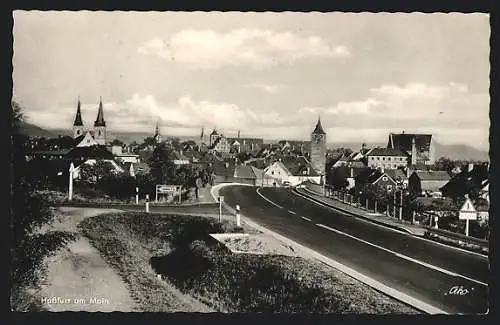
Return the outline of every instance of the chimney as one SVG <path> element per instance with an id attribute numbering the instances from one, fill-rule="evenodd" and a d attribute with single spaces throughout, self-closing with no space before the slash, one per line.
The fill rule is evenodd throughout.
<path id="1" fill-rule="evenodd" d="M 469 163 L 468 166 L 468 172 L 471 172 L 473 170 L 474 166 L 474 164 L 473 163 Z"/>

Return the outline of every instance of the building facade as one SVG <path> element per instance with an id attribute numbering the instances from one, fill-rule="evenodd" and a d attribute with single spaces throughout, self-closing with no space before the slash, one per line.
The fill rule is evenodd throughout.
<path id="1" fill-rule="evenodd" d="M 431 165 L 435 163 L 435 152 L 434 143 L 432 138 L 432 134 L 408 134 L 403 132 L 399 134 L 390 133 L 387 148 L 393 149 L 397 149 L 406 153 L 410 157 L 409 164 L 414 166 L 417 165 Z"/>
<path id="2" fill-rule="evenodd" d="M 406 167 L 408 163 L 408 157 L 405 153 L 400 150 L 388 148 L 372 148 L 366 155 L 368 167 L 376 169 L 396 169 L 400 167 Z"/>
<path id="3" fill-rule="evenodd" d="M 319 175 L 325 175 L 326 155 L 326 132 L 323 130 L 320 119 L 319 117 L 315 128 L 311 134 L 310 156 L 310 160 L 311 164 L 314 169 Z"/>

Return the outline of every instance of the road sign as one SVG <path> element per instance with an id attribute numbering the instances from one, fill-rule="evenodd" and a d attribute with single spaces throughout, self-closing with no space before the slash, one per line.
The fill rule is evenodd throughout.
<path id="1" fill-rule="evenodd" d="M 157 185 L 157 192 L 160 194 L 170 193 L 174 193 L 176 191 L 177 187 L 176 185 Z"/>
<path id="2" fill-rule="evenodd" d="M 459 220 L 477 220 L 477 212 L 473 205 L 471 199 L 467 198 L 459 212 Z"/>

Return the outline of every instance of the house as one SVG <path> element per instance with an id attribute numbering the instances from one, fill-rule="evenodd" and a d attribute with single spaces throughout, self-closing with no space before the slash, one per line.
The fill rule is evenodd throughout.
<path id="1" fill-rule="evenodd" d="M 213 175 L 213 185 L 224 183 L 242 183 L 251 185 L 255 185 L 257 177 L 253 171 L 252 166 L 238 165 L 233 162 L 219 162 L 212 164 L 214 170 Z"/>
<path id="2" fill-rule="evenodd" d="M 373 148 L 366 153 L 368 167 L 372 168 L 391 169 L 396 169 L 400 167 L 407 167 L 407 154 L 398 149 L 386 148 Z"/>
<path id="3" fill-rule="evenodd" d="M 173 151 L 171 155 L 171 159 L 176 166 L 183 165 L 189 165 L 190 163 L 190 159 L 184 155 L 182 149 L 180 152 L 176 151 Z"/>
<path id="4" fill-rule="evenodd" d="M 487 197 L 485 193 L 489 186 L 487 187 L 489 183 L 489 163 L 484 163 L 482 164 L 469 164 L 469 166 L 451 178 L 445 185 L 440 188 L 443 196 L 454 198 L 460 198 L 467 194 L 472 197 L 476 197 L 483 191 L 483 196 Z"/>
<path id="5" fill-rule="evenodd" d="M 50 160 L 59 159 L 64 159 L 66 156 L 71 150 L 72 149 L 61 149 L 57 150 L 41 150 L 31 151 L 26 153 L 26 158 L 28 161 L 34 159 L 46 159 Z"/>
<path id="6" fill-rule="evenodd" d="M 377 170 L 372 173 L 368 178 L 368 182 L 379 187 L 380 188 L 385 190 L 389 192 L 394 190 L 399 187 L 405 187 L 406 181 L 405 182 L 406 177 L 405 173 L 399 169 L 391 169 L 382 171 Z"/>
<path id="7" fill-rule="evenodd" d="M 431 193 L 438 192 L 441 187 L 448 183 L 451 178 L 448 172 L 444 171 L 421 171 L 417 170 L 412 173 L 409 178 L 409 188 L 417 194 L 420 195 L 426 193 Z"/>
<path id="8" fill-rule="evenodd" d="M 146 163 L 133 163 L 127 162 L 123 163 L 122 161 L 121 166 L 125 172 L 128 172 L 130 176 L 134 177 L 138 175 L 146 175 L 150 173 L 150 168 L 148 164 Z"/>
<path id="9" fill-rule="evenodd" d="M 92 146 L 76 147 L 72 149 L 67 153 L 65 158 L 74 161 L 86 161 L 89 159 L 97 159 L 114 160 L 114 157 L 112 153 L 105 148 L 107 147 L 100 145 L 95 145 L 97 146 Z"/>
<path id="10" fill-rule="evenodd" d="M 321 176 L 314 169 L 309 161 L 305 157 L 301 156 L 299 157 L 285 157 L 273 163 L 265 169 L 265 177 L 274 178 L 277 184 L 281 184 L 284 182 L 289 182 L 292 187 L 308 180 L 318 184 L 321 182 Z"/>
<path id="11" fill-rule="evenodd" d="M 405 153 L 409 158 L 409 164 L 414 165 L 418 164 L 431 165 L 435 164 L 435 152 L 434 143 L 432 139 L 432 134 L 408 134 L 403 131 L 401 134 L 390 133 L 389 136 L 387 148 L 390 149 L 396 149 Z"/>

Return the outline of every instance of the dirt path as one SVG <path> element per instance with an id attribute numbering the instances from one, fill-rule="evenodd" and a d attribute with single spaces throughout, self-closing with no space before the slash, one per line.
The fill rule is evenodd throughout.
<path id="1" fill-rule="evenodd" d="M 84 311 L 93 312 L 98 311 L 102 312 L 121 311 L 126 312 L 135 311 L 136 305 L 123 281 L 102 258 L 99 253 L 84 236 L 80 236 L 77 240 L 61 250 L 55 255 L 45 260 L 47 267 L 47 276 L 40 292 L 42 302 L 49 311 Z M 77 225 L 86 218 L 116 210 L 105 209 L 59 208 L 60 217 L 49 229 L 56 230 L 78 232 Z"/>

